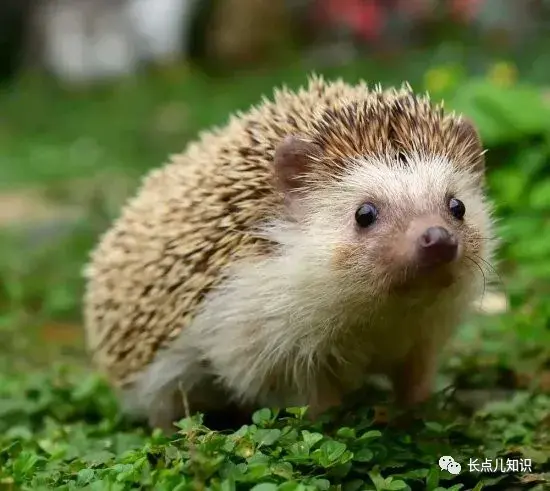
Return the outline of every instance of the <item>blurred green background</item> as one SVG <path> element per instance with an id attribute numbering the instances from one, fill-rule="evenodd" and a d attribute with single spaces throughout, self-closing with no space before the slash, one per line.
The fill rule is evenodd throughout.
<path id="1" fill-rule="evenodd" d="M 363 78 L 371 84 L 389 85 L 409 81 L 416 91 L 429 91 L 433 99 L 445 101 L 446 107 L 466 114 L 477 124 L 488 151 L 488 191 L 495 204 L 502 245 L 494 268 L 498 274 L 482 313 L 463 327 L 443 369 L 459 389 L 482 390 L 489 401 L 497 390 L 544 395 L 536 421 L 508 431 L 500 423 L 490 427 L 496 435 L 531 443 L 538 438 L 546 442 L 545 463 L 550 455 L 550 435 L 543 416 L 550 412 L 550 212 L 550 40 L 547 27 L 550 19 L 550 2 L 539 0 L 402 1 L 332 0 L 281 1 L 215 0 L 193 2 L 173 35 L 171 47 L 159 55 L 129 54 L 116 46 L 141 46 L 123 21 L 126 1 L 92 3 L 82 0 L 65 3 L 9 0 L 0 5 L 0 312 L 0 394 L 19 405 L 0 403 L 0 416 L 10 414 L 20 424 L 29 403 L 27 374 L 54 374 L 54 366 L 67 362 L 71 370 L 88 365 L 81 328 L 82 268 L 89 252 L 148 170 L 166 162 L 170 154 L 181 152 L 201 129 L 224 123 L 232 111 L 245 109 L 278 86 L 298 87 L 313 72 L 354 82 Z M 53 414 L 67 395 L 40 405 L 40 411 Z M 162 17 L 152 33 L 170 32 L 169 22 L 175 15 Z M 121 42 L 100 46 L 96 40 L 108 38 L 114 31 Z M 109 58 L 109 71 L 97 62 Z M 93 398 L 95 384 L 85 396 Z M 109 28 L 103 20 L 115 19 Z"/>

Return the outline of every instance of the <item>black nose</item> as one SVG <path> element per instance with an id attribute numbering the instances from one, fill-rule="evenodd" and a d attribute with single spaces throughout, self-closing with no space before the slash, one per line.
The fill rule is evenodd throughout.
<path id="1" fill-rule="evenodd" d="M 447 229 L 438 226 L 436 227 L 430 227 L 419 237 L 419 251 L 421 262 L 425 265 L 432 265 L 451 262 L 456 258 L 458 247 L 458 241 Z"/>

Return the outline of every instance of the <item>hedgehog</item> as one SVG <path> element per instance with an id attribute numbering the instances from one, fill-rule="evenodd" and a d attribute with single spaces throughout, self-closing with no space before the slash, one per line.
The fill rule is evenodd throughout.
<path id="1" fill-rule="evenodd" d="M 283 85 L 248 110 L 234 113 L 225 124 L 205 130 L 181 152 L 148 173 L 109 229 L 99 238 L 85 269 L 84 317 L 87 343 L 97 370 L 105 375 L 127 413 L 141 417 L 153 426 L 169 431 L 188 413 L 217 411 L 234 404 L 243 410 L 307 406 L 312 419 L 340 404 L 349 393 L 361 390 L 367 376 L 385 376 L 392 384 L 396 404 L 408 408 L 427 401 L 432 395 L 442 351 L 485 288 L 485 266 L 492 262 L 496 243 L 490 203 L 485 193 L 485 151 L 473 122 L 432 102 L 428 94 L 416 94 L 408 83 L 387 88 L 362 81 L 356 84 L 312 74 L 301 88 L 293 90 Z"/>

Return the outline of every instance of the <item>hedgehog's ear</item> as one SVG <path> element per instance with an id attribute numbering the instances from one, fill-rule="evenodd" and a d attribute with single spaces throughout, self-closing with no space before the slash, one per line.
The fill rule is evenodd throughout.
<path id="1" fill-rule="evenodd" d="M 292 135 L 287 137 L 275 148 L 274 159 L 275 177 L 278 188 L 285 192 L 297 190 L 303 186 L 302 176 L 310 169 L 312 162 L 312 158 L 319 157 L 321 153 L 321 149 L 317 144 L 303 140 L 296 136 Z"/>
<path id="2" fill-rule="evenodd" d="M 467 156 L 472 172 L 477 175 L 480 181 L 484 181 L 485 167 L 485 159 L 481 139 L 474 123 L 469 119 L 463 117 L 458 126 L 458 140 L 465 147 Z"/>

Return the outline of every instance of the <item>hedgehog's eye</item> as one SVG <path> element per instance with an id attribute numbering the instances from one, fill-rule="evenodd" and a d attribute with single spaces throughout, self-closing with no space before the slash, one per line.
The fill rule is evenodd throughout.
<path id="1" fill-rule="evenodd" d="M 373 204 L 369 203 L 364 203 L 357 209 L 355 215 L 355 219 L 358 225 L 363 228 L 369 227 L 376 220 L 378 213 L 377 209 Z"/>
<path id="2" fill-rule="evenodd" d="M 465 206 L 463 202 L 455 198 L 451 198 L 449 201 L 449 209 L 451 213 L 456 219 L 461 220 L 462 220 L 465 214 Z"/>

